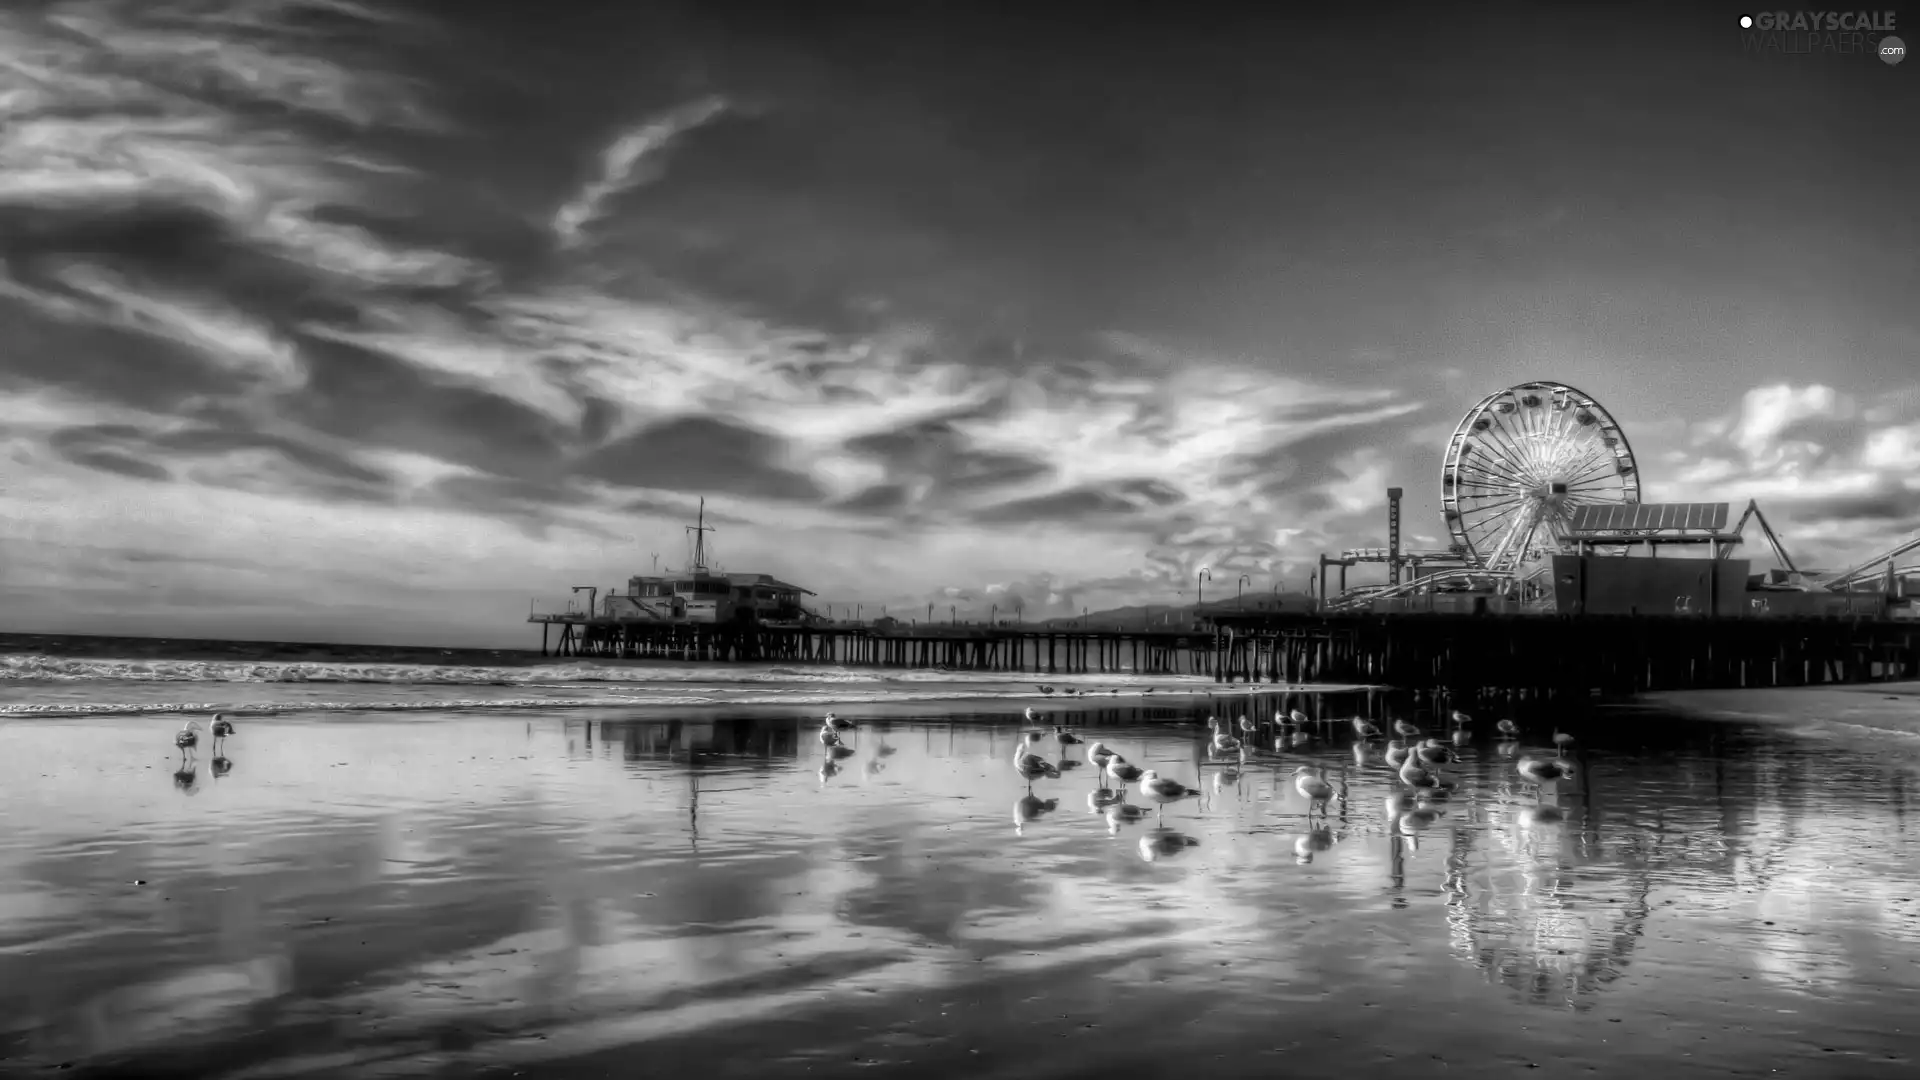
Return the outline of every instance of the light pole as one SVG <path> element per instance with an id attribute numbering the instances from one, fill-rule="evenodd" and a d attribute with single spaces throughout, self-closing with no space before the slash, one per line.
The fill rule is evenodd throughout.
<path id="1" fill-rule="evenodd" d="M 1023 598 L 1016 597 L 1013 604 L 1016 624 L 1021 624 L 1025 621 L 1023 617 L 1024 603 Z"/>
<path id="2" fill-rule="evenodd" d="M 1196 578 L 1197 599 L 1196 606 L 1196 615 L 1199 609 L 1204 606 L 1204 584 L 1212 579 L 1210 569 L 1202 566 L 1197 573 Z"/>
<path id="3" fill-rule="evenodd" d="M 950 624 L 957 625 L 957 605 L 950 605 Z"/>
<path id="4" fill-rule="evenodd" d="M 1251 584 L 1251 576 L 1243 573 L 1238 579 L 1236 583 L 1236 607 L 1243 610 L 1244 606 L 1243 591 L 1245 587 Z"/>
<path id="5" fill-rule="evenodd" d="M 997 603 L 990 606 L 990 613 L 989 626 L 997 625 Z"/>

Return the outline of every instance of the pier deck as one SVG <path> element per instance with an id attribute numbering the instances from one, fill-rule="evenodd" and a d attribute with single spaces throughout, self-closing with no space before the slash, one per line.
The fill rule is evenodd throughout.
<path id="1" fill-rule="evenodd" d="M 1215 616 L 1205 629 L 1104 630 L 1053 626 L 875 626 L 849 623 L 793 627 L 667 623 L 565 616 L 533 616 L 543 627 L 543 656 L 807 663 L 1032 674 L 1099 673 L 1212 675 L 1219 682 L 1368 683 L 1413 688 L 1504 689 L 1587 695 L 1702 688 L 1777 687 L 1920 677 L 1920 626 L 1910 621 L 1796 618 L 1703 619 L 1660 616 L 1344 615 L 1272 614 Z"/>

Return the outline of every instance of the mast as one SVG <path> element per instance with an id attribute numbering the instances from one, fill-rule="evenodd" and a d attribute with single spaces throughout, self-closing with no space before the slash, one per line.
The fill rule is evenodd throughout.
<path id="1" fill-rule="evenodd" d="M 686 527 L 687 532 L 691 534 L 694 544 L 692 561 L 694 574 L 699 574 L 707 572 L 704 536 L 705 532 L 716 531 L 712 528 L 704 525 L 704 497 L 701 497 L 699 507 L 699 515 L 696 525 Z"/>

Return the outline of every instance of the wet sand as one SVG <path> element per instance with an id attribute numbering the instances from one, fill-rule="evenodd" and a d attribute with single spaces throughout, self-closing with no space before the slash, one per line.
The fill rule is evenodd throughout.
<path id="1" fill-rule="evenodd" d="M 1643 705 L 1688 715 L 1755 723 L 1768 723 L 1788 726 L 1804 737 L 1848 743 L 1865 748 L 1878 747 L 1920 769 L 1920 682 L 1906 682 L 1788 688 L 1683 691 L 1644 695 Z"/>
<path id="2" fill-rule="evenodd" d="M 1084 766 L 1027 787 L 1009 766 L 1017 728 L 994 716 L 917 706 L 864 717 L 839 758 L 815 741 L 811 714 L 585 719 L 576 716 L 282 717 L 245 726 L 218 769 L 207 752 L 178 776 L 164 719 L 93 717 L 0 724 L 12 752 L 0 764 L 0 1055 L 10 1067 L 153 1077 L 637 1076 L 695 1071 L 714 1077 L 851 1075 L 873 1065 L 951 1077 L 1136 1075 L 1311 1076 L 1551 1075 L 1774 1076 L 1894 1075 L 1913 1066 L 1920 941 L 1920 783 L 1872 753 L 1804 740 L 1780 725 L 1609 711 L 1521 716 L 1529 745 L 1562 726 L 1580 739 L 1585 781 L 1540 789 L 1518 777 L 1513 748 L 1479 735 L 1463 747 L 1452 798 L 1421 806 L 1341 729 L 1300 752 L 1215 759 L 1200 728 L 1106 710 L 1081 729 L 1203 793 L 1135 820 L 1110 819 Z M 1342 796 L 1314 815 L 1289 777 L 1298 763 L 1326 765 Z M 1325 708 L 1349 716 L 1367 700 L 1356 695 Z"/>

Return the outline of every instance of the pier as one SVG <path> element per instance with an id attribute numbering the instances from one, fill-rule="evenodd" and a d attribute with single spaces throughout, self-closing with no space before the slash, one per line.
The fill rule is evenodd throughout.
<path id="1" fill-rule="evenodd" d="M 1042 674 L 1075 673 L 1212 674 L 1218 661 L 1217 634 L 1210 630 L 1149 630 L 1119 632 L 1037 626 L 1015 627 L 950 626 L 892 627 L 848 623 L 801 627 L 646 622 L 567 615 L 535 615 L 529 619 L 542 625 L 542 655 L 620 659 L 661 659 L 700 662 L 780 662 Z"/>
<path id="2" fill-rule="evenodd" d="M 1270 614 L 1214 615 L 1203 629 L 1100 630 L 1049 626 L 878 626 L 853 624 L 799 627 L 646 623 L 571 615 L 532 616 L 543 628 L 543 656 L 714 662 L 768 662 L 1003 672 L 1010 674 L 1199 674 L 1223 683 L 1364 683 L 1416 689 L 1503 689 L 1545 694 L 1622 695 L 1651 691 L 1796 686 L 1920 678 L 1920 622 L 1847 618 L 1704 619 L 1668 616 L 1574 616 L 1442 614 Z"/>

